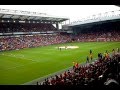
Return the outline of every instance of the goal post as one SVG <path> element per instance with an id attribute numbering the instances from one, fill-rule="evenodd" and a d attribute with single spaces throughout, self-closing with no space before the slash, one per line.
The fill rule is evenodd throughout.
<path id="1" fill-rule="evenodd" d="M 97 42 L 106 42 L 107 41 L 106 38 L 97 38 Z"/>

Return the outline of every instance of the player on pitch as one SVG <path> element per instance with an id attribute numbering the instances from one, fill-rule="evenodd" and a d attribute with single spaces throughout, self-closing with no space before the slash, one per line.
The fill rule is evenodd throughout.
<path id="1" fill-rule="evenodd" d="M 92 51 L 90 48 L 90 56 L 91 62 L 93 58 Z"/>

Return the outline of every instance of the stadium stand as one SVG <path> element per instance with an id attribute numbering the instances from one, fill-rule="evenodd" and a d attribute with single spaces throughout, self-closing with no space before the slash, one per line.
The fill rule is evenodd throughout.
<path id="1" fill-rule="evenodd" d="M 100 32 L 94 32 L 82 34 L 83 33 L 78 34 L 75 38 L 77 41 L 82 42 L 90 42 L 103 41 L 120 41 L 120 31 L 116 31 L 106 32 L 98 31 Z"/>
<path id="2" fill-rule="evenodd" d="M 50 78 L 49 80 L 48 78 L 46 79 L 42 83 L 38 83 L 38 85 L 71 85 L 88 86 L 92 87 L 96 86 L 100 86 L 98 87 L 102 86 L 115 87 L 120 86 L 120 69 L 119 71 L 120 65 L 120 52 L 115 51 L 115 55 L 112 53 L 113 56 L 109 57 L 104 56 L 100 58 L 99 59 L 99 56 L 97 60 L 93 62 L 88 64 L 88 63 L 84 65 L 79 65 L 79 66 L 77 69 L 76 67 L 70 70 L 66 71 L 65 72 L 60 74 L 61 75 L 55 75 L 55 76 Z"/>
<path id="3" fill-rule="evenodd" d="M 73 37 L 71 37 L 72 36 L 68 34 L 66 35 L 61 34 L 51 35 L 47 34 L 49 35 L 38 35 L 40 34 L 32 35 L 27 35 L 11 36 L 4 36 L 0 38 L 0 51 L 9 50 L 19 49 L 32 47 L 43 46 L 54 44 L 62 43 L 71 42 L 72 40 L 72 38 L 74 38 L 74 41 L 81 42 L 90 42 L 105 41 L 120 41 L 120 31 L 105 32 L 99 31 L 100 32 L 88 33 L 81 33 Z"/>
<path id="4" fill-rule="evenodd" d="M 70 40 L 70 38 L 67 38 L 70 36 L 66 35 L 22 35 L 24 36 L 14 37 L 9 37 L 11 36 L 6 37 L 6 36 L 2 38 L 0 38 L 0 51 L 9 50 L 13 50 L 25 48 L 35 47 L 40 46 L 44 46 L 54 44 L 63 43 L 71 41 Z"/>
<path id="5" fill-rule="evenodd" d="M 53 31 L 58 30 L 51 24 L 37 23 L 0 23 L 0 33 L 4 33 L 17 32 L 40 32 L 45 31 L 43 32 L 48 31 Z"/>
<path id="6" fill-rule="evenodd" d="M 35 16 L 20 16 L 22 12 L 18 14 L 17 19 L 13 18 L 17 16 L 12 15 L 14 16 L 11 17 L 3 12 L 4 10 L 2 9 L 1 8 L 1 12 L 0 31 L 0 36 L 1 34 L 0 41 L 0 51 L 9 50 L 13 50 L 25 48 L 41 46 L 49 45 L 54 44 L 69 42 L 75 41 L 78 42 L 90 42 L 109 41 L 120 41 L 120 35 L 119 26 L 120 22 L 119 21 L 115 21 L 99 23 L 94 23 L 90 25 L 89 24 L 84 26 L 78 25 L 78 27 L 77 27 L 74 25 L 71 26 L 73 31 L 73 33 L 68 33 L 63 30 L 58 30 L 56 26 L 55 28 L 53 25 L 53 23 L 57 25 L 55 22 L 61 22 L 69 19 L 65 18 L 57 18 L 51 17 L 53 18 L 46 16 L 47 17 L 42 17 L 40 16 L 39 18 Z M 7 11 L 11 14 L 11 10 L 6 10 Z M 37 22 L 36 20 L 40 20 L 42 22 Z M 26 15 L 31 13 L 27 12 L 26 11 Z M 34 17 L 33 21 L 29 18 L 33 18 Z M 22 20 L 25 23 L 21 22 L 18 22 Z M 7 18 L 7 19 L 3 17 L 6 16 Z M 13 9 L 12 13 L 13 11 L 16 13 Z M 25 18 L 23 19 L 22 17 L 23 17 Z M 43 21 L 46 20 L 46 22 Z M 77 34 L 74 33 L 76 32 Z M 65 34 L 62 33 L 67 33 Z M 8 16 L 10 17 L 7 17 Z M 21 20 L 18 20 L 19 19 Z M 15 20 L 15 23 L 14 21 Z M 79 31 L 81 32 L 78 32 Z M 44 35 L 45 34 L 47 35 Z M 49 35 L 50 34 L 52 35 Z"/>

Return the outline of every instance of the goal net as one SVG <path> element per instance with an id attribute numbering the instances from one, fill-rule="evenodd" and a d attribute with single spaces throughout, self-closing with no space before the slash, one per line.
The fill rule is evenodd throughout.
<path id="1" fill-rule="evenodd" d="M 97 38 L 97 42 L 106 42 L 106 38 Z"/>

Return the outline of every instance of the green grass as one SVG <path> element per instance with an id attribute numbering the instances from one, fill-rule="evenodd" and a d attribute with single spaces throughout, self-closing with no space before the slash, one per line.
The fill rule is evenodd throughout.
<path id="1" fill-rule="evenodd" d="M 3 84 L 22 84 L 33 80 L 58 71 L 69 67 L 72 66 L 72 62 L 75 61 L 79 61 L 77 62 L 82 63 L 86 62 L 86 56 L 89 55 L 89 50 L 92 49 L 94 58 L 96 58 L 98 52 L 102 52 L 103 54 L 107 49 L 110 53 L 114 47 L 115 50 L 118 46 L 120 49 L 120 42 L 82 42 L 80 43 L 69 43 L 63 44 L 53 45 L 42 47 L 31 48 L 19 50 L 15 50 L 11 51 L 0 52 L 0 82 L 1 86 Z M 72 45 L 79 46 L 79 48 L 77 49 L 71 49 L 59 51 L 56 47 L 61 46 L 66 46 L 68 45 Z"/>

